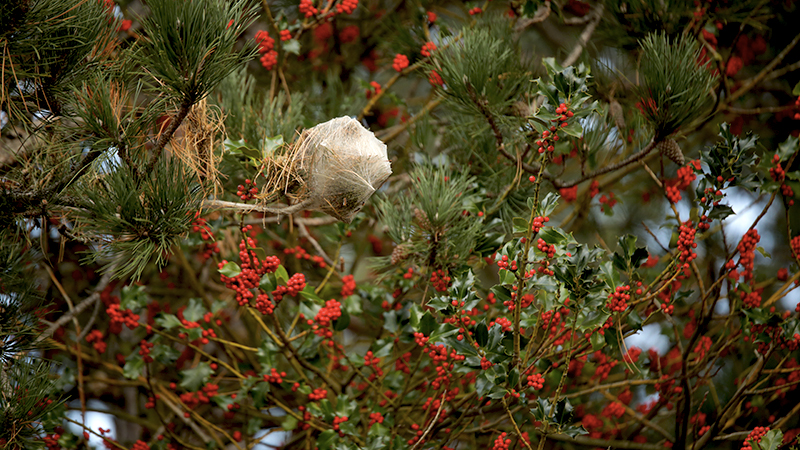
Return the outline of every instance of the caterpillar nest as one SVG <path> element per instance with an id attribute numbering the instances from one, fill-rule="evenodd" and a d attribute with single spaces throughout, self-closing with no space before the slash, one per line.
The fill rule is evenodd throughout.
<path id="1" fill-rule="evenodd" d="M 339 117 L 304 130 L 287 154 L 268 162 L 266 170 L 271 186 L 276 186 L 296 204 L 302 204 L 304 209 L 322 211 L 344 222 L 350 223 L 369 198 L 392 174 L 386 146 L 355 119 L 348 117 Z"/>

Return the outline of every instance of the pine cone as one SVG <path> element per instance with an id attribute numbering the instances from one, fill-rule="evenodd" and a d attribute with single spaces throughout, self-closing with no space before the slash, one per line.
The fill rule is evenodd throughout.
<path id="1" fill-rule="evenodd" d="M 613 119 L 620 133 L 625 129 L 626 125 L 622 108 L 620 104 L 615 100 L 612 99 L 609 105 L 609 112 Z"/>
<path id="2" fill-rule="evenodd" d="M 395 247 L 391 254 L 391 264 L 396 265 L 408 258 L 408 249 L 406 245 L 400 244 Z"/>
<path id="3" fill-rule="evenodd" d="M 681 166 L 685 165 L 685 159 L 681 150 L 677 142 L 673 139 L 665 139 L 658 143 L 656 147 L 662 154 L 678 165 Z"/>
<path id="4" fill-rule="evenodd" d="M 419 223 L 419 226 L 426 230 L 430 230 L 431 226 L 430 222 L 426 213 L 418 208 L 415 207 L 414 214 Z"/>

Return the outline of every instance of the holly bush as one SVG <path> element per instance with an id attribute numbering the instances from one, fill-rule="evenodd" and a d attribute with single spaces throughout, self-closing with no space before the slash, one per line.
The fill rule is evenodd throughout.
<path id="1" fill-rule="evenodd" d="M 0 447 L 70 449 L 95 445 L 123 449 L 251 449 L 279 432 L 280 448 L 356 449 L 733 448 L 796 448 L 800 425 L 800 302 L 800 233 L 796 233 L 800 104 L 795 2 L 514 0 L 509 2 L 157 0 L 13 0 L 0 7 L 2 57 L 0 191 Z M 325 195 L 291 159 L 310 128 L 338 116 L 351 116 L 387 145 L 393 176 L 345 223 L 300 200 Z M 114 416 L 113 431 L 86 418 L 94 411 Z M 363 169 L 334 173 L 344 181 Z M 320 146 L 332 146 L 333 135 L 319 137 Z"/>

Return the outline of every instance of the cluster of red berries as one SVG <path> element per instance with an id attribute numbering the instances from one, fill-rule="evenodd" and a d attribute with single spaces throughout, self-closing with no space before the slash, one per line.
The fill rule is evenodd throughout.
<path id="1" fill-rule="evenodd" d="M 43 439 L 44 443 L 48 450 L 59 450 L 62 448 L 58 442 L 61 437 L 61 433 L 55 432 L 57 433 L 45 435 Z"/>
<path id="2" fill-rule="evenodd" d="M 549 222 L 549 217 L 546 217 L 538 216 L 533 219 L 531 226 L 531 228 L 534 233 L 538 233 L 544 226 L 544 223 Z"/>
<path id="3" fill-rule="evenodd" d="M 284 379 L 283 378 L 287 376 L 286 372 L 278 372 L 276 368 L 271 368 L 270 374 L 264 374 L 263 377 L 264 381 L 271 383 L 278 384 L 283 383 Z"/>
<path id="4" fill-rule="evenodd" d="M 369 422 L 369 427 L 370 427 L 376 423 L 382 424 L 384 420 L 384 419 L 383 415 L 379 412 L 371 412 L 369 416 L 370 421 Z"/>
<path id="5" fill-rule="evenodd" d="M 317 388 L 312 391 L 312 392 L 308 394 L 308 397 L 309 401 L 316 401 L 321 400 L 327 397 L 328 392 L 327 389 L 321 388 Z"/>
<path id="6" fill-rule="evenodd" d="M 679 229 L 679 236 L 677 244 L 679 252 L 679 261 L 684 264 L 684 269 L 689 269 L 689 263 L 697 257 L 697 254 L 693 251 L 698 245 L 694 242 L 696 230 L 693 226 L 692 221 L 688 220 L 682 224 Z"/>
<path id="7" fill-rule="evenodd" d="M 372 81 L 369 83 L 371 88 L 366 90 L 365 95 L 367 99 L 369 99 L 376 95 L 380 95 L 382 93 L 382 89 L 381 85 L 377 82 L 376 81 Z"/>
<path id="8" fill-rule="evenodd" d="M 423 57 L 429 57 L 433 51 L 437 48 L 435 44 L 432 42 L 426 42 L 421 48 L 420 52 Z"/>
<path id="9" fill-rule="evenodd" d="M 339 14 L 351 14 L 355 10 L 358 5 L 358 0 L 343 0 L 341 4 L 336 5 L 336 9 Z"/>
<path id="10" fill-rule="evenodd" d="M 342 278 L 342 283 L 343 283 L 340 294 L 344 298 L 348 297 L 353 295 L 357 287 L 355 282 L 354 277 L 351 273 L 351 275 L 347 275 Z"/>
<path id="11" fill-rule="evenodd" d="M 665 194 L 671 203 L 678 203 L 682 198 L 680 191 L 687 189 L 696 178 L 695 170 L 699 170 L 700 162 L 695 160 L 684 166 L 678 169 L 676 179 L 669 180 L 665 180 Z"/>
<path id="12" fill-rule="evenodd" d="M 314 7 L 313 0 L 300 0 L 299 8 L 299 12 L 308 18 L 318 13 L 318 9 Z"/>
<path id="13" fill-rule="evenodd" d="M 309 320 L 308 324 L 314 326 L 315 334 L 331 338 L 333 333 L 327 329 L 333 322 L 341 316 L 341 304 L 336 300 L 332 299 L 327 301 L 325 305 L 320 310 L 316 315 L 313 321 Z"/>
<path id="14" fill-rule="evenodd" d="M 372 367 L 378 377 L 383 376 L 383 371 L 380 365 L 380 358 L 374 356 L 372 351 L 368 351 L 364 358 L 364 367 Z"/>
<path id="15" fill-rule="evenodd" d="M 430 71 L 428 80 L 431 85 L 436 86 L 441 86 L 445 83 L 444 82 L 440 75 L 435 71 Z"/>
<path id="16" fill-rule="evenodd" d="M 256 298 L 256 303 L 255 307 L 261 314 L 266 315 L 271 315 L 274 311 L 275 305 L 270 298 L 268 294 L 264 293 L 260 293 Z"/>
<path id="17" fill-rule="evenodd" d="M 497 262 L 498 268 L 513 271 L 517 271 L 517 264 L 516 260 L 512 260 L 509 264 L 509 258 L 507 255 L 503 255 Z"/>
<path id="18" fill-rule="evenodd" d="M 793 206 L 794 202 L 793 198 L 795 194 L 791 186 L 790 186 L 786 184 L 782 184 L 780 187 L 781 194 L 786 198 L 788 198 L 787 202 L 788 206 Z"/>
<path id="19" fill-rule="evenodd" d="M 398 72 L 400 72 L 404 69 L 409 66 L 409 61 L 407 56 L 397 53 L 394 59 L 392 67 Z"/>
<path id="20" fill-rule="evenodd" d="M 503 317 L 500 317 L 495 320 L 489 323 L 489 328 L 491 328 L 495 323 L 499 325 L 504 333 L 512 330 L 512 324 L 507 318 Z"/>
<path id="21" fill-rule="evenodd" d="M 508 450 L 512 441 L 510 438 L 507 438 L 507 433 L 503 432 L 496 438 L 493 445 L 492 450 Z"/>
<path id="22" fill-rule="evenodd" d="M 792 251 L 796 258 L 800 258 L 800 235 L 791 239 L 790 244 Z"/>
<path id="23" fill-rule="evenodd" d="M 268 32 L 260 29 L 256 34 L 255 38 L 258 44 L 258 50 L 261 55 L 260 61 L 263 67 L 267 70 L 271 70 L 277 63 L 277 58 L 278 54 L 274 47 L 275 42 L 273 38 L 269 36 Z"/>
<path id="24" fill-rule="evenodd" d="M 741 295 L 743 305 L 749 308 L 757 308 L 761 306 L 762 297 L 758 290 L 748 293 L 743 292 L 745 291 L 740 291 L 740 297 Z"/>
<path id="25" fill-rule="evenodd" d="M 195 213 L 195 218 L 192 224 L 192 232 L 199 232 L 203 241 L 207 241 L 200 255 L 202 260 L 205 261 L 209 259 L 214 253 L 219 253 L 220 251 L 217 242 L 214 242 L 214 238 L 213 233 L 204 218 L 200 217 L 200 213 L 199 211 Z"/>
<path id="26" fill-rule="evenodd" d="M 141 357 L 142 356 L 145 363 L 149 363 L 153 362 L 153 358 L 150 355 L 152 349 L 156 344 L 152 342 L 148 342 L 145 340 L 141 340 L 139 344 L 140 349 L 138 353 Z"/>
<path id="27" fill-rule="evenodd" d="M 445 271 L 440 269 L 441 270 L 434 271 L 431 275 L 430 281 L 437 292 L 446 292 L 451 282 L 451 278 Z"/>
<path id="28" fill-rule="evenodd" d="M 770 175 L 774 181 L 778 182 L 782 182 L 785 178 L 785 171 L 780 164 L 780 156 L 776 153 L 770 161 L 776 166 L 769 169 Z"/>
<path id="29" fill-rule="evenodd" d="M 243 201 L 247 201 L 253 199 L 259 192 L 255 181 L 248 179 L 245 180 L 245 185 L 241 185 L 241 184 L 237 186 L 237 191 L 236 195 Z"/>
<path id="30" fill-rule="evenodd" d="M 618 202 L 613 192 L 609 192 L 607 196 L 605 194 L 600 197 L 599 202 L 601 205 L 601 211 L 605 213 L 610 212 L 613 208 Z"/>
<path id="31" fill-rule="evenodd" d="M 752 450 L 752 442 L 760 443 L 763 436 L 764 437 L 770 429 L 769 427 L 755 427 L 748 435 L 740 450 Z"/>
<path id="32" fill-rule="evenodd" d="M 425 334 L 418 332 L 414 332 L 414 337 L 415 343 L 421 347 L 426 347 L 428 343 L 429 339 L 430 338 L 423 335 Z"/>
<path id="33" fill-rule="evenodd" d="M 607 305 L 612 312 L 624 313 L 624 312 L 628 307 L 627 301 L 630 300 L 630 296 L 628 293 L 631 287 L 627 285 L 617 286 L 616 291 L 609 294 L 608 299 Z"/>
<path id="34" fill-rule="evenodd" d="M 130 450 L 150 450 L 150 446 L 145 442 L 140 440 L 137 440 L 133 445 Z"/>
<path id="35" fill-rule="evenodd" d="M 286 29 L 281 29 L 279 33 L 281 42 L 282 41 L 287 41 L 292 39 L 291 32 L 290 30 Z"/>
<path id="36" fill-rule="evenodd" d="M 615 418 L 619 418 L 623 416 L 625 412 L 625 407 L 619 402 L 615 401 L 609 403 L 603 410 L 601 414 L 605 417 L 610 418 L 608 419 Z"/>
<path id="37" fill-rule="evenodd" d="M 160 400 L 160 395 L 156 393 L 154 397 L 148 397 L 148 399 L 144 406 L 147 409 L 153 409 L 155 408 L 155 404 L 157 400 Z"/>
<path id="38" fill-rule="evenodd" d="M 698 356 L 698 359 L 703 359 L 706 353 L 711 349 L 712 345 L 712 341 L 710 337 L 706 336 L 701 336 L 697 344 L 693 350 Z"/>
<path id="39" fill-rule="evenodd" d="M 624 361 L 629 364 L 632 364 L 637 362 L 642 352 L 641 348 L 634 346 L 628 348 L 628 350 L 623 356 Z"/>
<path id="40" fill-rule="evenodd" d="M 483 12 L 481 8 L 479 7 L 475 7 L 473 8 L 472 8 L 467 12 L 471 15 L 477 15 L 482 13 Z"/>
<path id="41" fill-rule="evenodd" d="M 576 200 L 577 196 L 578 186 L 576 185 L 571 187 L 561 188 L 559 189 L 559 193 L 561 196 L 563 201 L 570 203 Z"/>
<path id="42" fill-rule="evenodd" d="M 612 369 L 616 366 L 618 362 L 617 360 L 608 358 L 607 356 L 600 351 L 596 351 L 593 355 L 596 365 L 595 372 L 592 377 L 592 380 L 600 381 L 601 382 L 607 379 Z"/>
<path id="43" fill-rule="evenodd" d="M 548 258 L 553 258 L 555 254 L 555 245 L 547 244 L 543 239 L 539 238 L 537 241 L 537 249 L 546 254 Z"/>
<path id="44" fill-rule="evenodd" d="M 542 315 L 541 327 L 548 335 L 548 339 L 552 339 L 553 341 L 552 345 L 558 346 L 563 344 L 565 342 L 572 336 L 572 332 L 567 328 L 566 319 L 570 312 L 567 307 L 561 307 L 557 312 L 552 310 L 543 312 Z"/>
<path id="45" fill-rule="evenodd" d="M 201 403 L 210 403 L 210 398 L 218 395 L 219 385 L 210 383 L 208 383 L 202 387 L 200 391 L 194 392 L 186 392 L 179 395 L 181 402 L 185 404 L 188 409 L 193 409 Z M 188 417 L 188 411 L 185 416 Z"/>
<path id="46" fill-rule="evenodd" d="M 490 361 L 484 357 L 483 356 L 480 362 L 480 366 L 482 370 L 487 370 L 491 368 L 494 364 Z"/>
<path id="47" fill-rule="evenodd" d="M 116 324 L 121 324 L 125 325 L 132 330 L 138 327 L 140 317 L 138 314 L 134 314 L 130 309 L 121 310 L 119 303 L 114 303 L 109 306 L 106 311 L 110 319 L 112 328 Z"/>
<path id="48" fill-rule="evenodd" d="M 589 193 L 591 198 L 594 198 L 600 191 L 599 181 L 595 179 L 590 185 Z"/>
<path id="49" fill-rule="evenodd" d="M 527 377 L 527 385 L 535 390 L 543 389 L 544 384 L 544 378 L 542 374 L 538 373 L 534 373 Z"/>
<path id="50" fill-rule="evenodd" d="M 537 149 L 538 153 L 550 152 L 554 152 L 554 141 L 559 141 L 559 136 L 555 132 L 558 128 L 555 126 L 551 126 L 552 134 L 550 130 L 545 130 L 542 134 L 542 139 L 534 141 L 538 148 Z"/>
<path id="51" fill-rule="evenodd" d="M 565 103 L 562 103 L 556 108 L 555 113 L 561 115 L 555 119 L 552 119 L 552 121 L 557 123 L 562 128 L 567 126 L 567 120 L 573 117 L 574 115 L 573 111 L 570 110 Z M 555 133 L 554 127 L 551 127 L 550 130 Z"/>
<path id="52" fill-rule="evenodd" d="M 520 305 L 522 309 L 529 307 L 532 303 L 534 299 L 533 294 L 526 294 L 521 297 Z M 507 307 L 509 311 L 513 311 L 515 309 L 516 305 L 515 306 L 516 293 L 512 291 L 511 295 L 511 299 L 503 302 L 503 305 Z M 488 310 L 488 306 L 487 304 L 485 310 Z M 512 287 L 516 290 L 516 285 Z"/>
<path id="53" fill-rule="evenodd" d="M 261 277 L 266 273 L 271 273 L 275 271 L 280 264 L 280 260 L 274 256 L 267 256 L 262 262 L 254 255 L 250 256 L 249 248 L 257 248 L 256 241 L 249 237 L 241 240 L 239 246 L 240 268 L 241 272 L 234 277 L 228 277 L 224 274 L 220 274 L 221 280 L 228 288 L 236 291 L 236 299 L 240 306 L 245 306 L 254 295 L 251 290 L 255 288 L 259 285 Z M 248 233 L 253 229 L 252 225 L 248 225 L 241 229 L 243 233 Z M 229 262 L 224 260 L 217 265 L 220 269 Z"/>
<path id="54" fill-rule="evenodd" d="M 345 417 L 338 417 L 338 416 L 333 418 L 333 429 L 338 432 L 339 436 L 343 438 L 344 434 L 340 429 L 340 424 L 345 422 L 348 421 L 348 417 L 344 416 Z"/>
<path id="55" fill-rule="evenodd" d="M 103 333 L 98 330 L 93 330 L 88 333 L 85 339 L 88 344 L 93 342 L 93 348 L 99 353 L 105 353 L 107 348 L 107 344 L 103 340 Z"/>
<path id="56" fill-rule="evenodd" d="M 294 273 L 287 281 L 286 286 L 280 285 L 276 287 L 276 288 L 272 293 L 275 302 L 280 302 L 284 295 L 296 296 L 301 291 L 305 288 L 306 284 L 305 274 L 301 273 Z"/>
<path id="57" fill-rule="evenodd" d="M 739 263 L 744 267 L 744 277 L 745 281 L 749 281 L 753 279 L 754 261 L 754 252 L 760 239 L 758 232 L 754 229 L 750 229 L 745 234 L 737 247 L 740 254 Z"/>

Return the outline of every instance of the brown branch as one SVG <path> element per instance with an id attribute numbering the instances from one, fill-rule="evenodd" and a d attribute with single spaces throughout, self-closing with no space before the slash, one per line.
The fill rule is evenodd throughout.
<path id="1" fill-rule="evenodd" d="M 152 172 L 165 146 L 172 138 L 175 132 L 189 113 L 194 103 L 194 100 L 192 96 L 186 96 L 180 106 L 179 110 L 171 119 L 167 129 L 160 134 L 153 151 L 153 154 L 145 169 L 144 175 L 145 174 Z"/>
<path id="2" fill-rule="evenodd" d="M 115 263 L 112 263 L 105 275 L 101 279 L 94 291 L 91 295 L 79 303 L 67 313 L 61 316 L 57 321 L 53 323 L 41 334 L 37 338 L 36 343 L 40 342 L 52 336 L 55 331 L 64 325 L 74 317 L 96 302 L 100 299 L 100 294 L 107 286 L 111 279 L 111 275 L 114 271 L 115 267 Z"/>
<path id="3" fill-rule="evenodd" d="M 645 148 L 640 151 L 617 163 L 609 165 L 585 175 L 575 180 L 567 182 L 561 182 L 558 180 L 553 180 L 553 184 L 558 188 L 569 188 L 588 180 L 617 170 L 626 166 L 637 162 L 643 159 L 656 147 L 656 141 L 651 141 Z"/>
<path id="4" fill-rule="evenodd" d="M 771 62 L 754 77 L 746 82 L 740 89 L 732 93 L 728 101 L 729 103 L 734 101 L 743 95 L 748 92 L 764 79 L 790 52 L 800 40 L 800 34 L 798 34 Z"/>
<path id="5" fill-rule="evenodd" d="M 577 61 L 600 21 L 604 8 L 604 3 L 599 3 L 593 12 L 590 20 L 583 32 L 581 34 L 574 48 L 561 64 L 562 67 L 570 66 Z"/>

